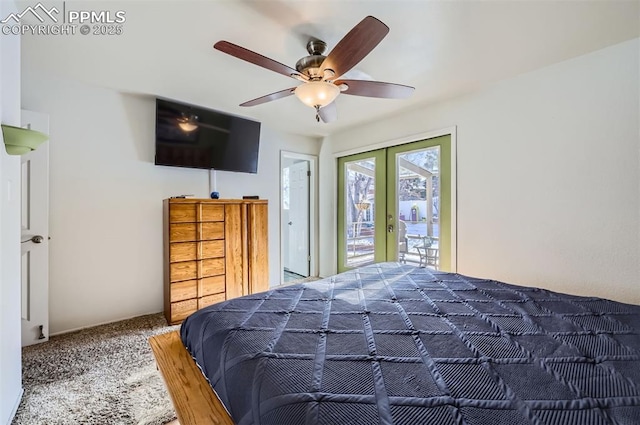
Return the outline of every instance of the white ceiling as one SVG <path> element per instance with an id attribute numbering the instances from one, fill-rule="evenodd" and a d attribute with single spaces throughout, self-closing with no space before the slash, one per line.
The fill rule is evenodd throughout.
<path id="1" fill-rule="evenodd" d="M 166 97 L 255 119 L 287 132 L 316 136 L 326 135 L 347 127 L 399 113 L 406 109 L 452 97 L 500 80 L 640 36 L 640 3 L 636 1 L 601 0 L 591 1 L 396 1 L 138 1 L 125 2 L 66 2 L 66 9 L 126 11 L 124 34 L 119 36 L 23 36 L 22 68 L 43 70 L 125 92 Z M 416 86 L 415 94 L 408 100 L 376 99 L 342 95 L 337 100 L 338 120 L 330 124 L 316 123 L 313 110 L 303 105 L 293 96 L 250 108 L 238 107 L 241 102 L 297 85 L 296 81 L 216 51 L 211 46 L 218 40 L 228 40 L 293 67 L 298 59 L 306 55 L 305 44 L 310 36 L 324 40 L 331 48 L 354 26 L 367 15 L 375 16 L 390 27 L 389 35 L 355 69 L 377 80 Z M 21 2 L 22 7 L 34 2 Z"/>

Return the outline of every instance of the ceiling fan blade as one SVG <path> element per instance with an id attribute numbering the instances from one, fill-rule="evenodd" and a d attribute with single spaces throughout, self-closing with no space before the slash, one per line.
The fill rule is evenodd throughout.
<path id="1" fill-rule="evenodd" d="M 254 99 L 243 103 L 239 105 L 245 107 L 254 106 L 265 103 L 282 98 L 292 95 L 294 93 L 295 87 L 276 92 Z"/>
<path id="2" fill-rule="evenodd" d="M 319 109 L 318 114 L 321 120 L 325 123 L 329 123 L 337 120 L 337 109 L 335 101 Z"/>
<path id="3" fill-rule="evenodd" d="M 337 79 L 352 68 L 357 64 L 374 49 L 387 34 L 390 30 L 386 25 L 377 19 L 371 16 L 367 16 L 348 33 L 338 43 L 322 63 L 321 68 L 323 71 L 327 69 L 333 70 L 334 74 L 333 78 Z"/>
<path id="4" fill-rule="evenodd" d="M 414 92 L 414 87 L 392 83 L 363 80 L 338 80 L 333 83 L 339 86 L 344 83 L 348 88 L 341 93 L 343 94 L 380 98 L 404 99 L 409 97 Z"/>
<path id="5" fill-rule="evenodd" d="M 215 43 L 213 47 L 218 50 L 240 59 L 256 65 L 273 71 L 286 76 L 298 79 L 306 80 L 307 78 L 294 69 L 272 59 L 232 43 L 223 40 Z"/>

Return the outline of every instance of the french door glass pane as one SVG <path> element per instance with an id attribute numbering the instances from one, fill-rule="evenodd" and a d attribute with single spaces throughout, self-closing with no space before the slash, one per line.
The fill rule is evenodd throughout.
<path id="1" fill-rule="evenodd" d="M 373 263 L 375 250 L 375 185 L 375 175 L 376 159 L 373 157 L 345 163 L 345 183 L 346 187 L 344 203 L 345 207 L 344 248 L 346 254 L 344 266 L 351 268 Z"/>
<path id="2" fill-rule="evenodd" d="M 440 233 L 439 229 L 440 203 L 440 149 L 438 145 L 430 148 L 411 151 L 397 154 L 396 181 L 397 186 L 398 248 L 398 260 L 406 263 L 438 269 L 439 265 L 439 249 Z"/>

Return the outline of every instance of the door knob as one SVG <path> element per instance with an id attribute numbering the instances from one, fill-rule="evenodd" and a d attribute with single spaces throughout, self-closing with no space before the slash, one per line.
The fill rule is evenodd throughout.
<path id="1" fill-rule="evenodd" d="M 28 239 L 21 242 L 22 243 L 31 242 L 36 243 L 38 244 L 43 242 L 44 241 L 44 237 L 40 235 L 36 235 Z"/>

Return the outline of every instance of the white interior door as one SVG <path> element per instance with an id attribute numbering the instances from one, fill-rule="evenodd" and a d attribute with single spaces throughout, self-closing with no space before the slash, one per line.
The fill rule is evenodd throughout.
<path id="1" fill-rule="evenodd" d="M 308 161 L 304 160 L 289 166 L 289 215 L 287 225 L 289 227 L 288 260 L 288 267 L 291 272 L 307 277 L 309 276 L 309 268 L 310 254 L 309 237 L 310 233 L 309 222 L 309 183 L 310 179 L 309 172 L 310 170 Z"/>
<path id="2" fill-rule="evenodd" d="M 48 294 L 49 259 L 48 251 L 49 247 L 48 237 L 49 197 L 49 142 L 47 141 L 36 150 L 22 156 L 21 197 L 22 262 L 21 275 L 22 346 L 30 345 L 48 340 L 49 329 Z M 49 134 L 49 119 L 47 115 L 23 110 L 21 116 L 22 126 Z"/>

